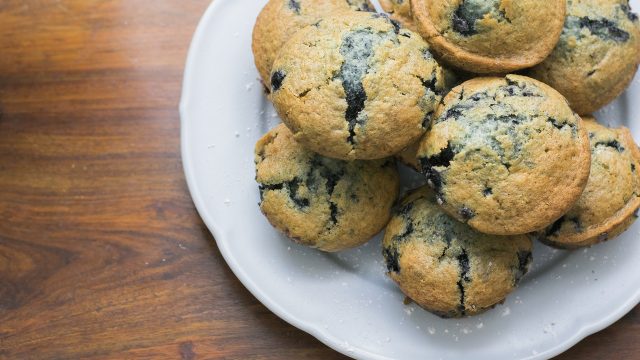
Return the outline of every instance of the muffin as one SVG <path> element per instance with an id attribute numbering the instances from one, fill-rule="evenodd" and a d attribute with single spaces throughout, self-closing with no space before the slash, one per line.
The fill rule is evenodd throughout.
<path id="1" fill-rule="evenodd" d="M 415 141 L 423 134 L 440 99 L 444 88 L 444 77 L 442 69 L 433 58 L 426 43 L 416 34 L 405 29 L 385 15 L 349 11 L 324 20 L 316 26 L 310 26 L 296 34 L 285 46 L 274 64 L 271 78 L 272 98 L 277 112 L 299 142 L 311 150 L 326 156 L 345 160 L 362 159 L 378 159 L 393 155 Z"/>
<path id="2" fill-rule="evenodd" d="M 590 177 L 583 193 L 576 203 L 564 216 L 542 231 L 535 233 L 533 237 L 551 246 L 568 249 L 594 245 L 600 242 L 612 239 L 627 229 L 637 218 L 640 205 L 640 152 L 627 128 L 611 129 L 599 124 L 592 118 L 586 118 L 584 123 L 590 139 L 592 156 Z"/>
<path id="3" fill-rule="evenodd" d="M 422 140 L 417 155 L 421 168 L 444 210 L 457 219 L 484 233 L 503 235 L 524 234 L 544 228 L 558 219 L 578 200 L 586 184 L 590 168 L 590 150 L 588 137 L 581 120 L 568 106 L 565 99 L 557 92 L 541 82 L 522 76 L 508 75 L 503 78 L 496 77 L 472 79 L 455 88 L 447 95 L 435 114 L 432 126 Z"/>
<path id="4" fill-rule="evenodd" d="M 534 66 L 546 58 L 551 52 L 558 41 L 564 21 L 566 8 L 565 0 L 548 0 L 544 1 L 530 0 L 511 1 L 507 0 L 411 0 L 411 8 L 415 23 L 419 32 L 429 43 L 434 51 L 442 61 L 452 66 L 476 73 L 505 73 Z"/>
<path id="5" fill-rule="evenodd" d="M 623 92 L 632 80 L 640 62 L 640 28 L 637 15 L 631 11 L 627 0 L 567 0 L 568 12 L 560 40 L 552 54 L 543 62 L 530 71 L 531 76 L 550 85 L 566 97 L 574 110 L 580 114 L 589 114 L 608 104 Z"/>
<path id="6" fill-rule="evenodd" d="M 296 242 L 325 251 L 333 252 L 355 247 L 364 243 L 380 231 L 387 223 L 399 190 L 399 176 L 393 159 L 349 162 L 323 157 L 305 149 L 295 141 L 292 134 L 284 125 L 280 124 L 265 135 L 257 142 L 255 150 L 256 176 L 260 192 L 260 208 L 271 224 Z"/>
<path id="7" fill-rule="evenodd" d="M 454 219 L 441 210 L 432 191 L 427 187 L 422 187 L 407 196 L 402 202 L 386 228 L 383 244 L 383 254 L 389 275 L 399 286 L 406 295 L 423 308 L 442 317 L 458 317 L 478 314 L 504 301 L 507 295 L 512 292 L 527 272 L 532 259 L 532 243 L 525 235 L 501 236 L 483 234 Z"/>

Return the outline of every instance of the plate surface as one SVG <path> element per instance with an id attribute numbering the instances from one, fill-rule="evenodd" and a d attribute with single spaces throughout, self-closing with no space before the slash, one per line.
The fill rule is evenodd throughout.
<path id="1" fill-rule="evenodd" d="M 402 294 L 386 276 L 380 249 L 380 236 L 360 248 L 338 254 L 326 254 L 295 245 L 272 228 L 258 209 L 259 194 L 254 178 L 253 147 L 258 138 L 280 121 L 265 97 L 254 66 L 250 45 L 252 28 L 256 17 L 266 0 L 216 0 L 205 13 L 193 39 L 187 63 L 181 104 L 183 161 L 188 184 L 199 213 L 213 234 L 226 261 L 243 284 L 268 308 L 286 321 L 316 337 L 325 344 L 351 357 L 367 359 L 543 359 L 559 354 L 583 338 L 612 324 L 636 305 L 640 299 L 640 272 L 636 263 L 640 255 L 640 221 L 617 240 L 588 249 L 571 252 L 555 250 L 536 244 L 532 270 L 505 303 L 480 316 L 458 320 L 444 320 L 423 311 L 414 304 L 404 305 Z M 628 119 L 640 119 L 640 81 L 637 76 L 631 88 L 613 104 L 597 114 L 602 122 L 613 125 L 623 124 L 631 128 L 636 139 L 640 139 L 640 125 Z M 420 179 L 404 168 L 405 189 L 420 185 Z M 635 9 L 640 9 L 639 0 L 632 0 Z"/>

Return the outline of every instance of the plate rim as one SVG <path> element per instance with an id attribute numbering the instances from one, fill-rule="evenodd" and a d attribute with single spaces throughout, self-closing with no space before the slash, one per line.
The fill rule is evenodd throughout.
<path id="1" fill-rule="evenodd" d="M 235 275 L 242 284 L 253 296 L 278 317 L 293 326 L 311 335 L 330 348 L 348 357 L 360 359 L 383 360 L 393 360 L 391 358 L 374 353 L 352 345 L 347 349 L 342 346 L 343 342 L 330 332 L 319 327 L 292 314 L 275 302 L 253 282 L 251 278 L 242 268 L 224 241 L 218 240 L 222 234 L 221 228 L 213 217 L 207 210 L 202 196 L 196 184 L 193 164 L 187 144 L 189 129 L 188 123 L 190 90 L 193 77 L 197 51 L 201 48 L 205 34 L 204 29 L 221 6 L 229 0 L 214 0 L 209 5 L 199 21 L 189 46 L 183 74 L 181 96 L 179 104 L 180 126 L 180 141 L 181 159 L 188 189 L 193 202 L 200 217 L 214 237 L 215 242 L 225 261 Z M 587 324 L 588 319 L 579 318 L 580 328 L 571 336 L 553 347 L 534 355 L 522 359 L 530 360 L 552 358 L 571 348 L 583 339 L 604 329 L 616 322 L 632 310 L 640 301 L 640 288 L 630 297 L 621 305 L 611 311 L 608 315 Z"/>

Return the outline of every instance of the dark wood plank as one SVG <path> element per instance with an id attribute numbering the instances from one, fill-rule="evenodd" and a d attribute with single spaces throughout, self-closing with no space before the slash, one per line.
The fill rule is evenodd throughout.
<path id="1" fill-rule="evenodd" d="M 208 0 L 66 0 L 62 1 L 6 0 L 0 3 L 0 158 L 0 358 L 20 359 L 113 358 L 177 358 L 344 359 L 315 339 L 280 320 L 252 297 L 240 284 L 223 261 L 212 238 L 197 215 L 186 188 L 180 159 L 178 105 L 185 55 L 192 34 Z M 619 358 L 635 358 L 640 349 L 639 314 L 637 309 L 617 324 L 583 342 L 561 358 L 601 359 L 614 354 Z"/>

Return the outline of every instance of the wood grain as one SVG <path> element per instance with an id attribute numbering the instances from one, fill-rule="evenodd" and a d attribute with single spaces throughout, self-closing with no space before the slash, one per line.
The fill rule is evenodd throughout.
<path id="1" fill-rule="evenodd" d="M 178 103 L 186 51 L 196 24 L 209 2 L 205 0 L 48 0 L 5 0 L 0 3 L 0 163 L 0 359 L 58 359 L 81 358 L 104 359 L 140 358 L 203 359 L 221 358 L 286 359 L 345 359 L 308 335 L 279 320 L 246 291 L 226 266 L 213 240 L 196 213 L 186 187 L 180 159 Z M 640 314 L 638 308 L 612 327 L 585 340 L 560 358 L 602 359 L 606 358 L 637 359 L 640 351 Z"/>

